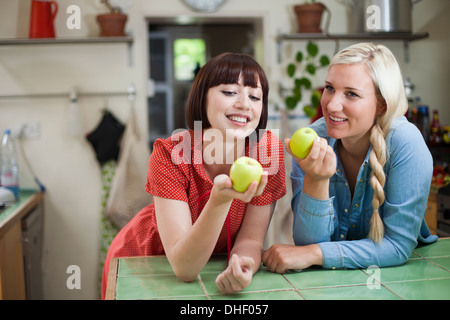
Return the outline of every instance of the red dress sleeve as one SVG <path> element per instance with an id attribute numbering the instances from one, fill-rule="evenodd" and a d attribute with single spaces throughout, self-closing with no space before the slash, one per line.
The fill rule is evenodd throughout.
<path id="1" fill-rule="evenodd" d="M 189 183 L 188 170 L 186 165 L 182 164 L 175 164 L 172 160 L 171 153 L 174 147 L 178 143 L 169 138 L 168 140 L 159 139 L 155 141 L 149 163 L 149 167 L 147 176 L 146 191 L 154 196 L 188 202 L 188 197 L 187 192 Z"/>
<path id="2" fill-rule="evenodd" d="M 264 135 L 258 143 L 256 148 L 251 151 L 250 156 L 257 159 L 262 165 L 264 170 L 268 172 L 268 182 L 263 193 L 259 196 L 253 198 L 250 202 L 250 204 L 260 206 L 267 205 L 282 198 L 286 193 L 285 169 L 284 160 L 284 149 L 280 140 L 270 131 L 266 131 Z"/>

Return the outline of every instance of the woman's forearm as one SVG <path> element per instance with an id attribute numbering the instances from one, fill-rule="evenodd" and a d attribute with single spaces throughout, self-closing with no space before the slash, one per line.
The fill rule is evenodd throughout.
<path id="1" fill-rule="evenodd" d="M 192 226 L 175 244 L 168 255 L 171 265 L 176 275 L 182 280 L 187 282 L 194 281 L 199 272 L 201 271 L 209 259 L 214 249 L 230 207 L 231 203 L 218 204 L 208 201 L 197 221 Z"/>
<path id="2" fill-rule="evenodd" d="M 314 198 L 322 200 L 326 200 L 329 199 L 329 179 L 324 179 L 318 180 L 310 178 L 307 174 L 304 178 L 303 188 L 303 192 Z"/>
<path id="3" fill-rule="evenodd" d="M 333 198 L 325 200 L 320 200 L 312 197 L 305 193 L 300 193 L 295 195 L 292 207 L 294 215 L 293 222 L 293 233 L 294 243 L 297 245 L 306 245 L 321 242 L 330 241 L 330 238 L 334 230 L 334 217 Z"/>
<path id="4" fill-rule="evenodd" d="M 263 249 L 262 243 L 254 240 L 245 240 L 240 242 L 236 242 L 230 255 L 236 254 L 241 257 L 245 256 L 253 259 L 254 263 L 252 271 L 254 275 L 259 269 L 261 262 L 262 257 Z"/>
<path id="5" fill-rule="evenodd" d="M 248 207 L 241 227 L 234 244 L 231 254 L 236 254 L 239 256 L 245 256 L 251 258 L 254 262 L 252 269 L 253 274 L 259 270 L 262 258 L 264 242 L 276 203 L 275 201 L 269 205 L 259 207 L 250 205 Z"/>

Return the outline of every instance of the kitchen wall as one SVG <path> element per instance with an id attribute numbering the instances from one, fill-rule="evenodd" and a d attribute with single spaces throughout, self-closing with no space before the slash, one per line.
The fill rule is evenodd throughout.
<path id="1" fill-rule="evenodd" d="M 416 94 L 421 97 L 423 102 L 429 105 L 431 109 L 438 109 L 441 116 L 441 124 L 450 125 L 450 111 L 448 99 L 446 94 L 447 87 L 450 82 L 450 61 L 449 57 L 450 51 L 450 23 L 449 19 L 450 11 L 450 2 L 438 0 L 424 0 L 415 7 L 413 18 L 415 30 L 418 32 L 429 32 L 430 36 L 427 40 L 412 43 L 411 48 L 411 61 L 404 69 L 405 74 L 411 77 L 416 87 Z"/>
<path id="2" fill-rule="evenodd" d="M 97 299 L 99 295 L 98 269 L 99 259 L 101 197 L 102 191 L 99 166 L 92 149 L 83 137 L 74 138 L 68 134 L 69 96 L 65 98 L 0 99 L 0 130 L 23 123 L 36 122 L 40 124 L 40 136 L 35 139 L 22 140 L 22 144 L 35 172 L 47 189 L 44 202 L 45 206 L 44 291 L 45 299 Z M 130 84 L 134 84 L 137 93 L 135 106 L 140 133 L 145 138 L 147 133 L 146 110 L 147 44 L 146 17 L 196 15 L 178 0 L 127 1 L 132 4 L 128 10 L 129 19 L 127 29 L 134 37 L 131 53 L 132 65 L 128 65 L 128 53 L 126 44 L 84 44 L 17 46 L 0 46 L 0 94 L 27 93 L 68 92 L 74 86 L 80 92 L 97 92 L 126 91 Z M 428 31 L 431 35 L 429 39 L 411 43 L 410 48 L 411 62 L 407 65 L 403 60 L 403 46 L 401 42 L 386 42 L 399 58 L 403 70 L 416 86 L 415 94 L 432 107 L 440 110 L 442 123 L 450 124 L 450 114 L 445 93 L 450 79 L 448 54 L 450 50 L 448 17 L 450 13 L 450 3 L 446 0 L 425 0 L 414 7 L 414 31 Z M 263 63 L 270 79 L 272 88 L 270 100 L 272 108 L 281 101 L 277 95 L 277 86 L 282 74 L 282 69 L 277 59 L 276 35 L 280 32 L 285 33 L 292 32 L 295 28 L 291 7 L 302 1 L 296 0 L 228 0 L 218 12 L 207 15 L 212 17 L 259 16 L 264 20 L 264 36 L 262 40 L 265 51 Z M 57 37 L 81 37 L 96 36 L 99 30 L 95 20 L 96 14 L 106 12 L 99 1 L 81 0 L 60 0 L 56 26 Z M 87 133 L 96 127 L 105 104 L 125 124 L 131 108 L 126 97 L 80 97 L 78 103 L 82 117 L 83 131 Z M 13 1 L 0 0 L 0 38 L 27 37 L 30 1 L 26 0 Z M 347 31 L 345 7 L 334 0 L 322 0 L 333 12 L 330 29 L 331 33 L 343 33 Z M 66 10 L 70 4 L 76 4 L 81 8 L 82 21 L 81 30 L 69 30 L 66 26 L 67 15 Z M 66 272 L 69 265 L 79 265 L 81 272 L 81 289 L 68 289 L 65 282 L 69 276 Z M 300 43 L 284 45 L 283 57 L 288 57 Z M 333 54 L 334 44 L 323 42 L 320 49 L 329 54 Z M 340 41 L 341 48 L 352 42 Z M 324 72 L 317 81 L 323 82 Z"/>

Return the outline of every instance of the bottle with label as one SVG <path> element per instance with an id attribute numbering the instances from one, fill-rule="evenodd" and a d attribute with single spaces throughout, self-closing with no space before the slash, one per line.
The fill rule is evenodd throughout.
<path id="1" fill-rule="evenodd" d="M 433 110 L 433 116 L 431 125 L 431 129 L 429 141 L 430 145 L 438 145 L 442 143 L 443 141 L 442 132 L 440 127 L 438 110 Z"/>
<path id="2" fill-rule="evenodd" d="M 405 91 L 408 103 L 408 110 L 405 115 L 410 122 L 412 118 L 412 113 L 415 106 L 415 101 L 413 95 L 414 86 L 411 82 L 409 78 L 406 78 L 404 85 L 405 87 Z"/>
<path id="3" fill-rule="evenodd" d="M 418 126 L 417 121 L 418 123 L 418 113 L 417 108 L 413 108 L 411 111 L 411 115 L 409 121 L 417 127 Z"/>
<path id="4" fill-rule="evenodd" d="M 423 137 L 426 142 L 428 142 L 429 136 L 430 127 L 429 116 L 429 110 L 428 105 L 419 105 L 418 110 L 418 127 L 421 132 Z"/>
<path id="5" fill-rule="evenodd" d="M 8 129 L 6 129 L 2 140 L 1 149 L 0 181 L 0 186 L 10 189 L 14 193 L 16 200 L 19 198 L 19 173 L 18 166 L 17 155 L 14 143 L 11 136 L 11 131 Z"/>
<path id="6" fill-rule="evenodd" d="M 442 132 L 443 143 L 448 144 L 450 144 L 450 126 L 445 126 L 441 129 L 443 129 Z"/>

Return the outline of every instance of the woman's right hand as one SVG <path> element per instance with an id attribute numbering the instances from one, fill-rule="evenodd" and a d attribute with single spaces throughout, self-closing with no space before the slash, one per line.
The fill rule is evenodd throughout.
<path id="1" fill-rule="evenodd" d="M 305 173 L 305 176 L 302 191 L 311 196 L 316 198 L 325 200 L 329 198 L 328 187 L 329 189 L 329 179 L 333 176 L 336 171 L 336 165 L 337 163 L 336 156 L 331 146 L 329 146 L 326 139 L 317 137 L 308 156 L 303 159 L 296 157 L 292 152 L 289 145 L 290 139 L 288 138 L 285 139 L 286 150 L 296 161 Z"/>
<path id="2" fill-rule="evenodd" d="M 336 156 L 331 146 L 328 145 L 327 140 L 323 138 L 317 137 L 314 142 L 310 152 L 306 158 L 302 159 L 295 156 L 292 152 L 290 148 L 290 139 L 288 138 L 285 139 L 286 151 L 293 157 L 303 170 L 311 179 L 316 180 L 329 179 L 335 173 L 336 169 Z"/>
<path id="3" fill-rule="evenodd" d="M 230 202 L 234 199 L 238 199 L 244 202 L 249 202 L 253 197 L 261 195 L 267 183 L 268 179 L 268 173 L 264 171 L 261 178 L 260 182 L 253 181 L 249 186 L 247 190 L 243 192 L 238 192 L 232 187 L 232 183 L 231 179 L 228 175 L 224 174 L 219 175 L 215 177 L 213 187 L 211 193 L 211 198 L 214 198 L 215 201 L 224 202 Z"/>

